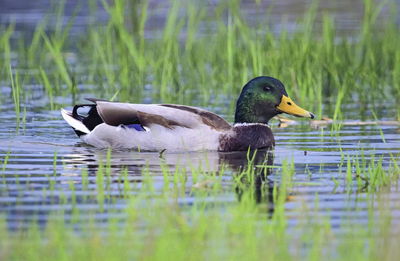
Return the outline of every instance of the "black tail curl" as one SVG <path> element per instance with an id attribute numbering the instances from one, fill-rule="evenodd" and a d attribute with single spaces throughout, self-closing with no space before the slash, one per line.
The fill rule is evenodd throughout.
<path id="1" fill-rule="evenodd" d="M 98 125 L 104 122 L 101 118 L 97 111 L 96 104 L 78 104 L 80 105 L 76 105 L 73 107 L 72 114 L 73 118 L 74 118 L 80 121 L 91 131 Z M 87 115 L 83 115 L 78 113 L 78 110 L 84 107 L 90 107 L 89 111 L 88 111 Z"/>

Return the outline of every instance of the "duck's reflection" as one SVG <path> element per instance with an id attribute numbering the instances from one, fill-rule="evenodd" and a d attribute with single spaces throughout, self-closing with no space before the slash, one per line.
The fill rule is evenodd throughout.
<path id="1" fill-rule="evenodd" d="M 262 150 L 258 151 L 250 151 L 246 154 L 246 158 L 239 156 L 241 152 L 236 152 L 239 154 L 235 157 L 228 157 L 227 161 L 230 161 L 235 158 L 235 164 L 231 165 L 236 167 L 236 175 L 240 175 L 238 180 L 237 180 L 235 189 L 239 202 L 244 195 L 251 193 L 251 196 L 257 204 L 262 203 L 266 203 L 270 215 L 273 215 L 273 197 L 274 181 L 268 178 L 272 173 L 273 169 L 274 155 L 273 151 L 269 150 Z"/>
<path id="2" fill-rule="evenodd" d="M 217 173 L 217 175 L 226 175 L 221 170 L 229 170 L 235 181 L 235 189 L 238 199 L 241 200 L 244 194 L 250 191 L 254 194 L 254 200 L 258 203 L 267 203 L 272 206 L 272 194 L 274 183 L 267 178 L 271 174 L 274 157 L 273 151 L 269 150 L 226 152 L 203 152 L 169 153 L 167 150 L 161 153 L 130 151 L 113 151 L 101 150 L 89 147 L 75 147 L 73 153 L 65 155 L 64 160 L 68 168 L 78 169 L 83 167 L 87 168 L 89 176 L 96 176 L 100 166 L 104 166 L 111 169 L 110 176 L 118 176 L 123 171 L 127 171 L 129 176 L 135 176 L 139 177 L 143 176 L 145 171 L 151 174 L 160 175 L 167 169 L 173 173 L 178 169 L 190 172 L 192 170 L 199 170 L 204 173 Z M 134 182 L 140 182 L 140 179 L 130 179 Z M 118 183 L 118 178 L 114 180 Z"/>

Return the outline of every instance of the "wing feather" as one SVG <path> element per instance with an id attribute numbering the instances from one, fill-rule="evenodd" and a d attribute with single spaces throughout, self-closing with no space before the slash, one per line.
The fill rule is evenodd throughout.
<path id="1" fill-rule="evenodd" d="M 117 126 L 121 124 L 140 124 L 147 126 L 155 124 L 170 128 L 177 126 L 189 128 L 194 128 L 206 125 L 217 130 L 227 130 L 231 129 L 231 125 L 218 115 L 199 108 L 181 105 L 165 104 L 161 105 L 151 104 L 135 104 L 123 103 L 100 101 L 96 101 L 98 112 L 104 122 L 110 125 Z"/>

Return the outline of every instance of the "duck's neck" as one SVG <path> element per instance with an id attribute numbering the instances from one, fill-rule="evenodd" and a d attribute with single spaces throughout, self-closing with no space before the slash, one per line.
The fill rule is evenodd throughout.
<path id="1" fill-rule="evenodd" d="M 268 124 L 269 120 L 275 115 L 270 115 L 267 113 L 262 113 L 261 115 L 254 110 L 255 106 L 250 103 L 242 102 L 239 100 L 237 104 L 234 123 L 261 123 Z"/>
<path id="2" fill-rule="evenodd" d="M 237 108 L 236 110 L 234 123 L 252 123 L 257 122 L 257 117 L 253 114 L 251 113 L 251 109 L 250 111 L 249 108 L 244 107 L 246 108 Z"/>

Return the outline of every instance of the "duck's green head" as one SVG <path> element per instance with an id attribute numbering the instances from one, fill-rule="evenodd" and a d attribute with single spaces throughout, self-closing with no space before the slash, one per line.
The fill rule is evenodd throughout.
<path id="1" fill-rule="evenodd" d="M 267 124 L 270 119 L 276 115 L 281 113 L 285 113 L 299 117 L 305 117 L 313 119 L 314 115 L 298 106 L 289 98 L 284 86 L 280 81 L 274 78 L 265 76 L 261 76 L 250 80 L 243 88 L 237 103 L 235 117 L 235 123 L 263 123 Z"/>

